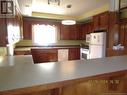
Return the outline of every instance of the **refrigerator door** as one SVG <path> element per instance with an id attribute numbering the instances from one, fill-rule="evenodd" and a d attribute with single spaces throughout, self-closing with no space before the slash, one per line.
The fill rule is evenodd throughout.
<path id="1" fill-rule="evenodd" d="M 100 45 L 91 45 L 89 46 L 90 54 L 90 59 L 98 58 L 102 58 L 105 57 L 105 50 L 104 46 Z"/>
<path id="2" fill-rule="evenodd" d="M 106 40 L 106 33 L 105 32 L 101 32 L 99 33 L 91 33 L 90 36 L 90 44 L 95 45 L 104 45 Z"/>

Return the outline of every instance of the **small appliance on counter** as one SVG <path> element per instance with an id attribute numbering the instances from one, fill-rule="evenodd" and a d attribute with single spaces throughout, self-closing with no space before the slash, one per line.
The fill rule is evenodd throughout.
<path id="1" fill-rule="evenodd" d="M 88 47 L 87 48 L 85 47 L 81 47 L 81 51 L 80 49 L 81 54 L 80 52 L 81 59 L 89 59 L 102 58 L 106 56 L 106 31 L 103 30 L 103 31 L 98 30 L 100 31 L 96 31 L 93 33 L 87 34 L 86 37 L 86 43 L 88 43 Z"/>

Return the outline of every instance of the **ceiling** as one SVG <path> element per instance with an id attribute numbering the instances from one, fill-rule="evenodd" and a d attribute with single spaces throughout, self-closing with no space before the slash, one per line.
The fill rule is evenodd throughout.
<path id="1" fill-rule="evenodd" d="M 31 15 L 32 12 L 36 12 L 50 14 L 62 15 L 69 16 L 73 16 L 78 17 L 84 15 L 84 14 L 96 9 L 101 7 L 107 4 L 109 4 L 110 0 L 60 0 L 60 5 L 59 5 L 56 3 L 52 3 L 48 4 L 48 0 L 18 0 L 19 5 L 22 13 L 24 15 Z M 71 8 L 67 8 L 67 5 L 71 5 Z M 53 1 L 55 0 L 50 0 Z"/>

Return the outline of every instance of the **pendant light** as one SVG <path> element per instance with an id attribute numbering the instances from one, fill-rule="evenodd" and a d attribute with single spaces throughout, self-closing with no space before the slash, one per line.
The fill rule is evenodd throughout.
<path id="1" fill-rule="evenodd" d="M 67 20 L 63 20 L 60 22 L 64 25 L 72 25 L 76 24 L 76 21 L 74 20 L 69 19 Z M 65 7 L 70 8 L 73 6 L 70 4 Z"/>
<path id="2" fill-rule="evenodd" d="M 76 24 L 76 21 L 74 20 L 62 20 L 62 24 L 65 25 L 72 25 Z"/>

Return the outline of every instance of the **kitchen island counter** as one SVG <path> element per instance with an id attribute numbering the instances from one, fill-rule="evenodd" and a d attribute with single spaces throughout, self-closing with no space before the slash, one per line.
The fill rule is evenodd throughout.
<path id="1" fill-rule="evenodd" d="M 127 56 L 109 57 L 100 59 L 84 60 L 69 61 L 61 62 L 52 62 L 40 64 L 34 64 L 32 60 L 32 56 L 28 55 L 24 56 L 19 56 L 1 57 L 0 66 L 0 95 L 15 95 L 28 92 L 28 93 L 32 91 L 47 90 L 58 88 L 66 85 L 74 83 L 79 82 L 90 79 L 94 77 L 106 74 L 110 74 L 109 75 L 116 72 L 126 72 L 127 70 Z"/>

